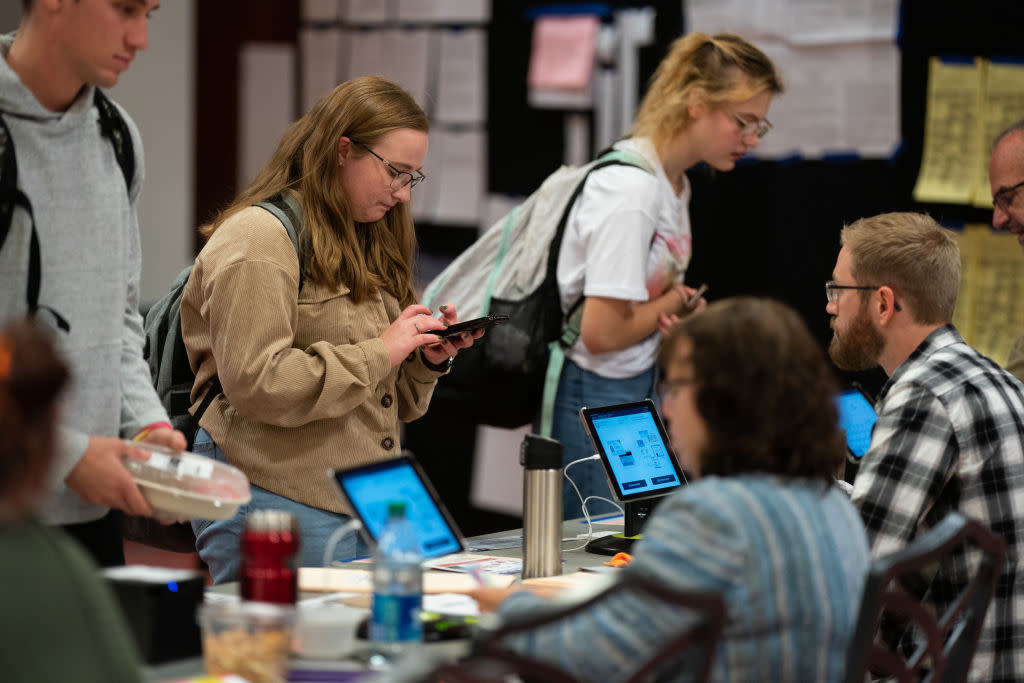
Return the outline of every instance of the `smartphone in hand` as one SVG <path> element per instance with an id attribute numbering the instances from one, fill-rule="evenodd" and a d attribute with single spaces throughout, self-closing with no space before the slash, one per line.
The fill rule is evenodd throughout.
<path id="1" fill-rule="evenodd" d="M 429 333 L 435 334 L 441 338 L 446 338 L 466 332 L 472 332 L 481 329 L 487 329 L 494 325 L 503 323 L 509 320 L 509 315 L 495 315 L 490 315 L 453 324 L 446 328 L 435 330 L 429 330 Z"/>
<path id="2" fill-rule="evenodd" d="M 702 283 L 691 297 L 685 303 L 685 307 L 689 310 L 694 309 L 702 296 L 708 291 L 709 287 L 706 283 Z"/>

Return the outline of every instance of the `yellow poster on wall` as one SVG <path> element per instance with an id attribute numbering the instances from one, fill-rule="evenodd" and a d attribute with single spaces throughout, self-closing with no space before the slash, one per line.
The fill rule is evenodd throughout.
<path id="1" fill-rule="evenodd" d="M 1005 365 L 1010 349 L 1017 338 L 1024 334 L 1024 253 L 1013 234 L 995 231 L 988 225 L 975 224 L 966 226 L 959 238 L 963 268 L 961 286 L 953 321 L 966 342 L 1001 365 Z"/>
<path id="2" fill-rule="evenodd" d="M 1024 64 L 980 58 L 950 60 L 932 57 L 929 63 L 929 80 L 926 92 L 926 111 L 922 163 L 912 196 L 916 201 L 961 204 L 970 204 L 980 208 L 992 208 L 991 193 L 988 180 L 988 159 L 993 139 L 1008 126 L 1024 117 Z"/>

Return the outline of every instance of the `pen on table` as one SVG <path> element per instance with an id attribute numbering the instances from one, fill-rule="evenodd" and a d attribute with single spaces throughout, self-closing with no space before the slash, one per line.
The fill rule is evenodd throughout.
<path id="1" fill-rule="evenodd" d="M 479 564 L 470 565 L 469 572 L 480 587 L 485 588 L 491 587 L 491 585 L 485 574 L 481 569 Z"/>

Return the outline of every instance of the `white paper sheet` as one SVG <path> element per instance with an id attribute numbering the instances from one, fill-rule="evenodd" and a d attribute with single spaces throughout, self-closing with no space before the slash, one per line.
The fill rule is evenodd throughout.
<path id="1" fill-rule="evenodd" d="M 486 120 L 486 32 L 481 29 L 452 29 L 440 31 L 439 42 L 437 106 L 435 110 L 437 122 L 452 124 L 484 124 Z"/>
<path id="2" fill-rule="evenodd" d="M 382 24 L 392 21 L 395 17 L 394 0 L 339 0 L 339 7 L 338 11 L 340 19 L 346 23 L 359 24 Z"/>
<path id="3" fill-rule="evenodd" d="M 301 16 L 304 21 L 313 22 L 327 22 L 338 20 L 339 5 L 339 0 L 302 0 L 301 7 Z"/>
<path id="4" fill-rule="evenodd" d="M 341 82 L 339 78 L 339 66 L 341 61 L 342 33 L 339 28 L 318 28 L 306 28 L 300 31 L 301 67 L 302 74 L 301 89 L 301 105 L 303 113 L 308 111 L 315 102 Z"/>
<path id="5" fill-rule="evenodd" d="M 436 32 L 425 28 L 402 27 L 389 31 L 386 40 L 395 47 L 393 63 L 386 76 L 404 88 L 424 110 L 429 118 L 433 116 L 436 95 L 433 89 L 432 74 L 436 73 Z"/>
<path id="6" fill-rule="evenodd" d="M 397 0 L 397 17 L 399 22 L 470 23 L 484 23 L 490 21 L 490 0 Z"/>
<path id="7" fill-rule="evenodd" d="M 768 117 L 775 126 L 752 153 L 759 158 L 777 158 L 798 154 L 808 157 L 817 157 L 830 153 L 856 153 L 863 156 L 888 157 L 899 142 L 898 89 L 899 58 L 896 46 L 887 41 L 820 46 L 793 46 L 766 39 L 758 44 L 782 72 L 786 90 L 781 96 L 774 99 Z"/>
<path id="8" fill-rule="evenodd" d="M 458 129 L 454 130 L 434 127 L 431 131 L 428 156 L 429 166 L 425 166 L 429 177 L 416 191 L 430 183 L 434 201 L 428 220 L 440 223 L 478 228 L 482 215 L 482 207 L 486 186 L 486 133 L 481 129 Z"/>
<path id="9" fill-rule="evenodd" d="M 688 0 L 684 5 L 687 29 L 712 33 L 721 30 L 733 31 L 751 40 L 763 37 L 773 37 L 797 45 L 816 45 L 893 39 L 895 32 L 898 6 L 896 0 L 860 0 L 853 2 L 846 0 Z"/>
<path id="10" fill-rule="evenodd" d="M 394 47 L 387 38 L 393 33 L 390 29 L 374 28 L 375 29 L 361 28 L 347 31 L 345 37 L 347 44 L 342 47 L 345 55 L 345 65 L 344 80 L 369 75 L 383 75 L 389 73 L 393 70 L 393 60 L 392 55 Z"/>
<path id="11" fill-rule="evenodd" d="M 284 132 L 296 117 L 295 106 L 295 48 L 292 44 L 270 43 L 249 43 L 242 46 L 240 53 L 239 139 L 237 191 L 247 186 L 270 157 Z"/>

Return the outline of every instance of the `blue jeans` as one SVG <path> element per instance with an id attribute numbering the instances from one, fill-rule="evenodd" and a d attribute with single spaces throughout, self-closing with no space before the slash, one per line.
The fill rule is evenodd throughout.
<path id="1" fill-rule="evenodd" d="M 200 556 L 207 565 L 215 584 L 238 580 L 240 568 L 240 537 L 244 527 L 246 515 L 252 510 L 265 509 L 280 509 L 291 513 L 298 521 L 301 536 L 299 566 L 323 567 L 323 553 L 330 536 L 340 525 L 350 521 L 349 516 L 305 505 L 257 486 L 250 485 L 252 499 L 248 504 L 242 505 L 233 517 L 223 520 L 194 519 L 191 524 L 196 535 L 196 547 Z M 368 547 L 360 534 L 354 530 L 340 539 L 331 560 L 347 560 L 369 555 Z M 203 428 L 197 431 L 193 448 L 193 452 L 227 463 L 226 456 Z"/>
<path id="2" fill-rule="evenodd" d="M 560 376 L 552 423 L 552 437 L 560 442 L 564 447 L 563 465 L 594 454 L 595 449 L 580 420 L 579 411 L 582 406 L 594 407 L 639 401 L 649 397 L 655 400 L 655 379 L 656 371 L 654 367 L 633 377 L 622 379 L 606 378 L 586 370 L 566 358 Z M 587 461 L 572 466 L 567 473 L 578 487 L 583 498 L 596 495 L 614 499 L 600 462 Z M 581 499 L 568 481 L 563 481 L 563 520 L 583 517 Z M 616 512 L 611 505 L 603 501 L 591 500 L 586 506 L 591 515 Z"/>

